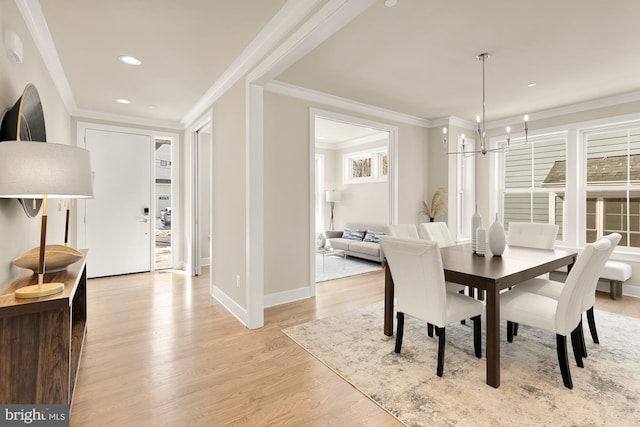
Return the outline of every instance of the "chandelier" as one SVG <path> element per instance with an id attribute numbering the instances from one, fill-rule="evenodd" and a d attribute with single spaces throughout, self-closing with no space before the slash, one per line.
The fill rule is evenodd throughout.
<path id="1" fill-rule="evenodd" d="M 490 58 L 490 53 L 482 53 L 476 56 L 477 59 L 482 62 L 482 117 L 478 116 L 476 117 L 477 125 L 476 133 L 480 142 L 480 150 L 465 150 L 465 138 L 463 133 L 461 136 L 461 151 L 447 152 L 447 154 L 477 154 L 479 153 L 484 155 L 489 152 L 508 151 L 511 137 L 510 136 L 511 129 L 509 125 L 506 128 L 506 146 L 489 149 L 485 140 L 486 134 L 485 111 L 486 107 L 485 96 L 485 61 Z M 528 143 L 528 116 L 524 115 L 524 123 L 525 143 Z M 446 150 L 448 146 L 447 133 L 447 128 L 443 127 L 443 145 Z"/>

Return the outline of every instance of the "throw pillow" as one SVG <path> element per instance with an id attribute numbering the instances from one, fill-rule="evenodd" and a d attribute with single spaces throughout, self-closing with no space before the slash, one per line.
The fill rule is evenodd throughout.
<path id="1" fill-rule="evenodd" d="M 356 229 L 345 228 L 342 236 L 343 238 L 353 240 L 357 240 L 362 241 L 364 237 L 366 230 Z"/>
<path id="2" fill-rule="evenodd" d="M 367 230 L 364 239 L 365 242 L 378 243 L 379 243 L 379 237 L 380 235 L 384 235 L 386 233 L 379 231 Z"/>

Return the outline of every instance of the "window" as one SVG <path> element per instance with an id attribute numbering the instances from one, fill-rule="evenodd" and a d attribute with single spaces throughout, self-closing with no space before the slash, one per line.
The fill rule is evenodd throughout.
<path id="1" fill-rule="evenodd" d="M 565 207 L 564 202 L 566 190 L 566 136 L 562 134 L 535 138 L 531 138 L 528 143 L 513 143 L 504 155 L 503 176 L 503 206 L 504 224 L 507 229 L 509 222 L 537 222 L 555 224 L 559 225 L 558 239 L 563 241 L 564 232 L 563 228 Z"/>
<path id="2" fill-rule="evenodd" d="M 388 153 L 386 148 L 367 151 L 343 154 L 343 163 L 344 167 L 343 182 L 347 184 L 388 181 Z"/>
<path id="3" fill-rule="evenodd" d="M 586 170 L 586 225 L 585 234 L 586 242 L 593 242 L 604 235 L 616 232 L 621 234 L 622 238 L 618 246 L 640 247 L 640 128 L 633 127 L 585 133 L 584 135 L 586 158 L 585 166 Z"/>

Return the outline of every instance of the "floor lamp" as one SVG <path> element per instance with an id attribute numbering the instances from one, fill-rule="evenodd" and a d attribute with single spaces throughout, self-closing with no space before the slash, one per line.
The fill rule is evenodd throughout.
<path id="1" fill-rule="evenodd" d="M 55 294 L 64 290 L 64 283 L 44 283 L 47 216 L 47 199 L 93 198 L 93 191 L 89 152 L 84 149 L 67 145 L 35 142 L 8 141 L 0 143 L 0 197 L 21 199 L 25 198 L 42 199 L 42 212 L 38 272 L 38 283 L 18 289 L 15 293 L 15 298 L 33 298 Z"/>
<path id="2" fill-rule="evenodd" d="M 335 190 L 330 190 L 326 191 L 326 202 L 330 203 L 331 210 L 330 221 L 330 230 L 334 230 L 334 211 L 335 203 L 340 201 L 341 195 L 339 191 Z"/>

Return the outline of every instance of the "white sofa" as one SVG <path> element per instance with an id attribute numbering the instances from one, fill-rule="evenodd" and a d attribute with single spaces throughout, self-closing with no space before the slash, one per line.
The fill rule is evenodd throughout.
<path id="1" fill-rule="evenodd" d="M 338 231 L 325 231 L 327 245 L 337 249 L 345 250 L 346 255 L 383 263 L 384 259 L 384 255 L 382 249 L 376 236 L 383 234 L 389 234 L 388 226 L 384 225 L 367 223 L 351 222 L 345 224 L 344 230 Z"/>

